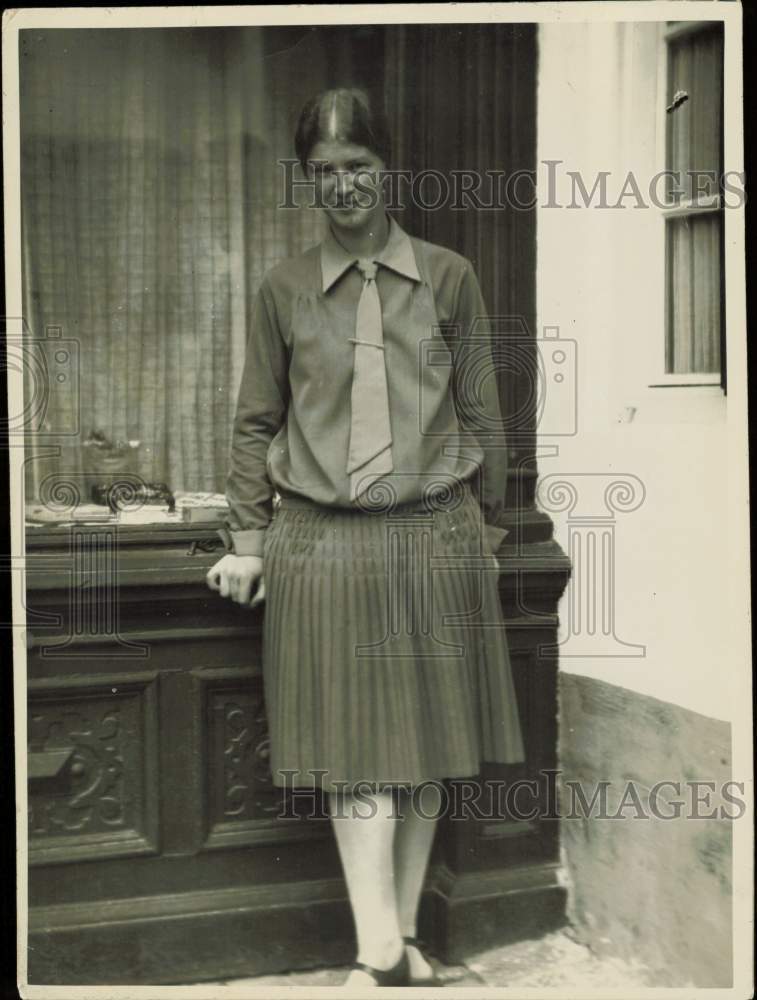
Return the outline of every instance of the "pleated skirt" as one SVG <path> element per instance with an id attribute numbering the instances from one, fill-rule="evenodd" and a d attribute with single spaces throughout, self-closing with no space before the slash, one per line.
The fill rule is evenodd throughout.
<path id="1" fill-rule="evenodd" d="M 456 496 L 442 503 L 422 502 L 377 512 L 319 506 L 304 498 L 284 497 L 267 531 L 265 549 L 266 602 L 263 643 L 264 689 L 269 727 L 273 781 L 276 786 L 352 790 L 359 786 L 415 786 L 426 781 L 478 775 L 483 762 L 515 763 L 523 760 L 523 743 L 497 586 L 497 562 L 486 544 L 479 506 L 466 484 Z"/>

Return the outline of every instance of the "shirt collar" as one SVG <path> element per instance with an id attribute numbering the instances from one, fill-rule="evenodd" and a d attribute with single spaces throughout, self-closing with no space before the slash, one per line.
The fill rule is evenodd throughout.
<path id="1" fill-rule="evenodd" d="M 414 252 L 409 236 L 392 217 L 389 217 L 389 232 L 386 244 L 381 252 L 373 259 L 380 264 L 411 280 L 421 281 Z M 357 261 L 358 257 L 345 250 L 337 240 L 330 227 L 321 245 L 322 288 L 324 292 L 328 291 L 339 278 Z"/>

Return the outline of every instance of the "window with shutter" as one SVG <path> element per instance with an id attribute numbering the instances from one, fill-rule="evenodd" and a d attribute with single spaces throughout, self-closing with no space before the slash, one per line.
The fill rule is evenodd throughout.
<path id="1" fill-rule="evenodd" d="M 666 33 L 667 57 L 666 167 L 669 172 L 665 215 L 666 248 L 666 292 L 665 379 L 671 382 L 720 383 L 725 390 L 725 371 L 723 205 L 721 182 L 723 171 L 723 22 L 674 23 Z"/>

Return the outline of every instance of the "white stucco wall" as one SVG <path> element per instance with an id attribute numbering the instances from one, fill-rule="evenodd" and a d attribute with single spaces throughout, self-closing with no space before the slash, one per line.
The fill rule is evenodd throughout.
<path id="1" fill-rule="evenodd" d="M 659 54 L 663 47 L 661 24 L 551 24 L 541 25 L 538 112 L 538 154 L 542 186 L 538 203 L 538 327 L 560 327 L 560 337 L 576 341 L 576 434 L 565 437 L 541 435 L 539 445 L 558 454 L 541 456 L 538 469 L 545 488 L 554 474 L 578 487 L 578 503 L 570 515 L 540 504 L 554 516 L 556 537 L 568 552 L 570 521 L 603 513 L 614 519 L 614 628 L 619 641 L 645 646 L 643 656 L 625 657 L 595 636 L 568 636 L 576 585 L 598 591 L 600 584 L 588 581 L 586 564 L 574 567 L 574 580 L 561 603 L 562 670 L 596 677 L 722 719 L 733 719 L 734 697 L 742 694 L 748 653 L 730 615 L 744 615 L 743 602 L 734 601 L 734 552 L 728 548 L 729 526 L 728 485 L 734 453 L 728 410 L 741 388 L 733 384 L 726 399 L 719 386 L 648 388 L 659 379 L 664 332 L 664 228 L 657 208 L 637 209 L 629 196 L 624 209 L 545 207 L 546 160 L 559 160 L 555 201 L 564 205 L 572 200 L 567 170 L 582 170 L 589 190 L 598 170 L 608 170 L 608 202 L 615 203 L 628 170 L 635 172 L 646 201 L 649 179 L 664 166 L 664 81 Z M 635 511 L 612 513 L 601 500 L 604 484 L 626 475 L 642 501 Z M 735 339 L 744 337 L 743 329 L 729 329 L 729 357 L 738 355 Z M 739 526 L 745 553 L 749 552 L 743 521 Z M 629 407 L 636 408 L 632 420 L 623 419 Z"/>

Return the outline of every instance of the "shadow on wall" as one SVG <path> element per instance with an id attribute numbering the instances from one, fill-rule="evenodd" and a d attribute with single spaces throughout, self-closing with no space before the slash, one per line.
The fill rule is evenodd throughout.
<path id="1" fill-rule="evenodd" d="M 571 884 L 567 913 L 578 938 L 597 954 L 641 962 L 650 972 L 650 985 L 665 987 L 731 987 L 733 974 L 731 896 L 732 818 L 740 814 L 739 804 L 723 799 L 722 790 L 731 779 L 731 725 L 634 692 L 587 677 L 563 673 L 560 678 L 560 733 L 559 742 L 562 854 Z M 737 801 L 740 793 L 735 787 L 730 790 Z"/>

